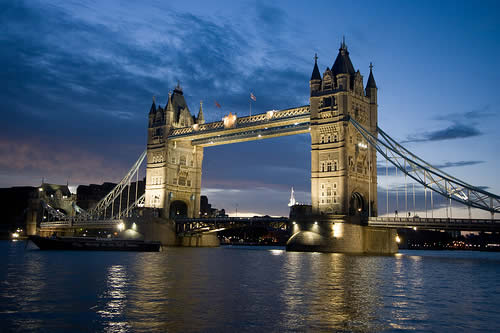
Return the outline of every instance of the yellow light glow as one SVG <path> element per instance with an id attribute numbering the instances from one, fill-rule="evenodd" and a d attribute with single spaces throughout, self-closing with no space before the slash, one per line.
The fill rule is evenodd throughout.
<path id="1" fill-rule="evenodd" d="M 137 227 L 136 223 L 133 223 L 132 225 L 132 229 L 135 230 L 137 229 Z"/>
<path id="2" fill-rule="evenodd" d="M 343 235 L 343 224 L 339 223 L 335 223 L 332 227 L 333 231 L 333 237 L 336 238 L 341 238 Z"/>
<path id="3" fill-rule="evenodd" d="M 400 237 L 397 235 L 395 239 L 397 241 L 395 242 L 399 244 L 401 241 Z"/>
<path id="4" fill-rule="evenodd" d="M 19 237 L 19 233 L 16 232 L 12 234 L 12 238 L 16 239 L 17 238 Z"/>
<path id="5" fill-rule="evenodd" d="M 125 226 L 123 222 L 122 222 L 118 224 L 117 227 L 119 231 L 121 231 L 125 229 Z"/>

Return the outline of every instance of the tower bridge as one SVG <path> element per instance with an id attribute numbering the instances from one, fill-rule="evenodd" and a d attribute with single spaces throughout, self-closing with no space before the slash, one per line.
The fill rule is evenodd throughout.
<path id="1" fill-rule="evenodd" d="M 499 230 L 500 221 L 494 219 L 494 213 L 500 212 L 500 197 L 464 182 L 432 166 L 400 145 L 377 126 L 378 112 L 377 88 L 371 64 L 366 86 L 361 72 L 354 69 L 346 44 L 342 41 L 335 61 L 320 74 L 316 56 L 309 85 L 310 104 L 282 110 L 270 110 L 264 113 L 241 118 L 231 112 L 220 121 L 205 123 L 202 102 L 196 117 L 192 115 L 179 84 L 169 95 L 165 107 L 157 106 L 154 98 L 149 112 L 147 149 L 118 186 L 92 210 L 66 220 L 67 228 L 76 218 L 91 224 L 98 221 L 118 221 L 129 216 L 134 207 L 158 209 L 163 220 L 178 221 L 174 228 L 177 233 L 186 231 L 186 226 L 202 226 L 196 230 L 206 229 L 217 230 L 217 221 L 199 219 L 203 156 L 205 147 L 290 135 L 309 133 L 311 138 L 311 212 L 297 215 L 289 226 L 292 233 L 287 248 L 293 250 L 369 253 L 392 253 L 397 250 L 395 228 L 416 226 L 437 229 L 464 228 L 468 230 Z M 468 207 L 489 211 L 492 216 L 491 222 L 475 220 L 395 219 L 378 217 L 377 178 L 377 152 L 404 174 L 428 190 Z M 146 182 L 145 195 L 129 205 L 130 193 L 127 193 L 127 206 L 122 208 L 121 199 L 130 183 L 145 158 L 146 162 Z M 42 228 L 56 227 L 48 222 L 40 224 Z M 62 220 L 57 228 L 65 228 Z M 114 208 L 119 197 L 120 205 Z"/>

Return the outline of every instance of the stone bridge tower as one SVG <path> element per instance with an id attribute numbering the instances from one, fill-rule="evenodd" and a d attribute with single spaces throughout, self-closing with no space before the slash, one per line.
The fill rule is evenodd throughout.
<path id="1" fill-rule="evenodd" d="M 354 70 L 345 41 L 343 41 L 331 69 L 327 67 L 322 77 L 319 71 L 316 58 L 310 82 L 311 144 L 311 194 L 313 214 L 377 216 L 377 186 L 376 151 L 371 147 L 348 121 L 348 116 L 352 117 L 375 135 L 377 126 L 377 89 L 370 64 L 370 72 L 366 87 L 363 86 L 363 77 L 358 70 Z"/>
<path id="2" fill-rule="evenodd" d="M 154 98 L 149 114 L 146 180 L 145 207 L 160 208 L 162 212 L 162 217 L 168 218 L 176 216 L 199 217 L 203 147 L 192 146 L 190 141 L 175 141 L 167 139 L 169 132 L 175 128 L 194 126 L 205 123 L 201 101 L 198 117 L 194 117 L 190 112 L 185 100 L 182 89 L 178 84 L 173 93 L 169 93 L 167 104 L 164 108 L 156 105 Z"/>

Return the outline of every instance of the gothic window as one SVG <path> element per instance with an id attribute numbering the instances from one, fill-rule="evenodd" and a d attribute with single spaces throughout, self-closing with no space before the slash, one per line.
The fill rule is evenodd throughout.
<path id="1" fill-rule="evenodd" d="M 352 136 L 350 136 L 350 142 L 352 145 L 353 141 Z"/>
<path id="2" fill-rule="evenodd" d="M 191 185 L 191 180 L 187 180 L 187 186 L 190 187 Z"/>
<path id="3" fill-rule="evenodd" d="M 190 162 L 190 166 L 193 167 L 194 165 L 194 159 L 191 159 Z"/>
<path id="4" fill-rule="evenodd" d="M 337 160 L 334 160 L 333 165 L 333 171 L 337 171 L 338 169 L 338 164 Z"/>
<path id="5" fill-rule="evenodd" d="M 327 203 L 331 203 L 331 199 L 327 199 Z"/>
<path id="6" fill-rule="evenodd" d="M 179 177 L 179 178 L 178 182 L 180 186 L 186 186 L 186 178 L 184 177 Z"/>
<path id="7" fill-rule="evenodd" d="M 333 202 L 336 203 L 337 201 L 336 197 L 335 199 L 334 197 Z"/>
<path id="8" fill-rule="evenodd" d="M 325 170 L 325 163 L 323 162 L 320 163 L 320 168 L 321 172 L 324 172 Z"/>
<path id="9" fill-rule="evenodd" d="M 175 185 L 177 185 L 177 178 L 173 178 L 173 182 L 171 182 Z"/>
<path id="10" fill-rule="evenodd" d="M 327 143 L 331 142 L 331 136 L 329 133 L 327 136 L 327 142 L 326 140 Z"/>
<path id="11" fill-rule="evenodd" d="M 320 143 L 324 143 L 325 141 L 325 135 L 323 134 L 321 134 Z"/>
<path id="12" fill-rule="evenodd" d="M 323 184 L 321 184 L 321 188 L 324 189 L 325 187 L 325 185 Z"/>
<path id="13" fill-rule="evenodd" d="M 180 156 L 179 164 L 185 166 L 186 164 L 186 157 L 182 155 L 183 156 Z"/>
<path id="14" fill-rule="evenodd" d="M 333 162 L 329 161 L 327 163 L 327 172 L 331 172 L 332 170 L 332 163 Z"/>
<path id="15" fill-rule="evenodd" d="M 332 103 L 331 97 L 327 97 L 323 99 L 323 107 L 327 107 L 331 106 L 331 101 Z M 331 89 L 330 87 L 329 89 Z"/>
<path id="16" fill-rule="evenodd" d="M 171 163 L 175 164 L 176 163 L 176 159 L 175 156 L 172 156 L 171 159 Z"/>
<path id="17" fill-rule="evenodd" d="M 323 200 L 322 198 L 321 203 L 324 204 L 324 199 Z"/>
<path id="18" fill-rule="evenodd" d="M 331 188 L 327 188 L 327 196 L 331 196 L 332 192 L 331 193 Z"/>
<path id="19" fill-rule="evenodd" d="M 333 188 L 337 188 L 337 183 L 334 183 L 333 186 Z"/>
<path id="20" fill-rule="evenodd" d="M 338 140 L 338 135 L 339 134 L 335 133 L 333 135 L 333 142 L 337 142 Z"/>

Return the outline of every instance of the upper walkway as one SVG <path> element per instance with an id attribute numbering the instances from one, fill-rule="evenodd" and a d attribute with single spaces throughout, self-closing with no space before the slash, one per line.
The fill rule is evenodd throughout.
<path id="1" fill-rule="evenodd" d="M 306 133 L 310 131 L 310 118 L 309 105 L 299 107 L 281 110 L 272 110 L 265 113 L 249 116 L 239 118 L 235 115 L 226 116 L 222 121 L 212 122 L 210 123 L 175 129 L 170 132 L 168 139 L 179 140 L 190 140 L 193 145 L 202 146 L 211 146 L 255 140 L 274 137 Z"/>

